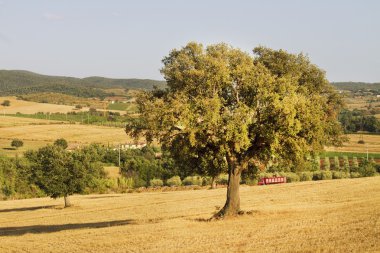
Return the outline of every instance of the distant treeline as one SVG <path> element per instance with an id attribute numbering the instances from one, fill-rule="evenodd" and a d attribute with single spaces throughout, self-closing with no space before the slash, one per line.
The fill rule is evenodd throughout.
<path id="1" fill-rule="evenodd" d="M 364 131 L 372 133 L 380 133 L 380 122 L 376 117 L 371 115 L 367 115 L 362 111 L 356 109 L 352 111 L 345 109 L 340 112 L 339 116 L 339 120 L 346 134 L 347 133 L 352 133 L 360 131 Z"/>
<path id="2" fill-rule="evenodd" d="M 367 90 L 380 91 L 380 83 L 374 83 L 356 82 L 333 82 L 331 83 L 336 89 L 341 90 L 347 90 L 354 91 L 363 90 Z"/>
<path id="3" fill-rule="evenodd" d="M 151 89 L 155 86 L 159 88 L 162 88 L 166 86 L 166 82 L 146 79 L 115 79 L 99 77 L 77 78 L 70 77 L 52 76 L 42 75 L 26 71 L 10 70 L 0 70 L 0 93 L 2 96 L 11 95 L 18 95 L 43 92 L 54 92 L 83 97 L 105 97 L 109 95 L 102 89 L 113 88 L 136 89 Z"/>

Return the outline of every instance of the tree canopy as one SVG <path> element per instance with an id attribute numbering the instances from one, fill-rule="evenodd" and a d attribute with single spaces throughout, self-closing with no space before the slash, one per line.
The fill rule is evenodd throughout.
<path id="1" fill-rule="evenodd" d="M 323 146 L 340 144 L 341 129 L 337 119 L 337 112 L 342 104 L 340 98 L 328 82 L 323 71 L 313 64 L 302 54 L 295 55 L 282 50 L 274 50 L 263 47 L 254 48 L 254 56 L 225 44 L 218 44 L 205 47 L 196 43 L 189 43 L 184 48 L 172 50 L 168 56 L 163 59 L 164 66 L 161 71 L 168 84 L 168 89 L 148 91 L 141 95 L 137 101 L 141 116 L 140 120 L 132 121 L 126 127 L 126 132 L 135 136 L 144 135 L 149 142 L 155 139 L 160 142 L 164 150 L 171 150 L 177 159 L 190 158 L 224 160 L 229 176 L 226 204 L 218 216 L 234 215 L 240 212 L 239 184 L 241 172 L 253 166 L 264 170 L 267 163 L 280 159 L 292 161 L 302 160 L 307 153 L 322 150 Z"/>
<path id="2" fill-rule="evenodd" d="M 65 197 L 65 207 L 70 206 L 70 202 L 68 200 L 68 196 L 77 193 L 82 193 L 86 187 L 88 179 L 86 167 L 84 165 L 85 161 L 81 161 L 78 159 L 74 159 L 74 156 L 70 153 L 66 151 L 61 147 L 56 145 L 49 145 L 39 149 L 38 151 L 29 151 L 24 155 L 32 162 L 31 169 L 36 186 L 37 185 L 48 195 L 53 198 Z"/>

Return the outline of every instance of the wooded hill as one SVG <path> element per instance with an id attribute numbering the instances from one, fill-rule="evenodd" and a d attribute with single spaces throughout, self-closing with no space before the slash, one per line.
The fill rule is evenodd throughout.
<path id="1" fill-rule="evenodd" d="M 331 83 L 336 89 L 341 90 L 346 90 L 355 91 L 362 90 L 362 91 L 366 90 L 370 90 L 379 91 L 380 89 L 380 83 L 374 83 L 356 82 L 333 82 Z"/>
<path id="2" fill-rule="evenodd" d="M 59 76 L 53 76 L 43 75 L 27 71 L 19 70 L 0 70 L 0 93 L 2 96 L 13 95 L 18 95 L 45 92 L 53 92 L 60 93 L 82 97 L 99 97 L 101 98 L 109 95 L 103 90 L 113 88 L 134 89 L 151 89 L 155 86 L 162 88 L 166 86 L 166 82 L 162 81 L 146 79 L 117 79 L 100 77 L 96 76 L 84 78 L 79 78 Z M 333 82 L 331 83 L 337 90 L 349 90 L 353 91 L 364 90 L 369 90 L 380 91 L 380 83 L 348 82 Z"/>
<path id="3" fill-rule="evenodd" d="M 18 95 L 43 92 L 54 92 L 83 97 L 104 97 L 108 95 L 104 90 L 105 89 L 113 88 L 136 89 L 151 89 L 155 86 L 161 88 L 166 86 L 165 81 L 160 81 L 145 79 L 115 79 L 99 77 L 77 78 L 72 77 L 52 76 L 42 75 L 27 71 L 13 70 L 0 70 L 0 93 L 2 96 L 13 95 Z"/>

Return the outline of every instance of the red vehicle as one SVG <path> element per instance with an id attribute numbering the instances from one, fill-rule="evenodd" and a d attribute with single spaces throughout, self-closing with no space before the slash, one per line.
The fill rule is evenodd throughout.
<path id="1" fill-rule="evenodd" d="M 268 178 L 262 178 L 258 183 L 258 185 L 264 185 L 273 184 L 286 183 L 286 177 L 272 177 Z"/>

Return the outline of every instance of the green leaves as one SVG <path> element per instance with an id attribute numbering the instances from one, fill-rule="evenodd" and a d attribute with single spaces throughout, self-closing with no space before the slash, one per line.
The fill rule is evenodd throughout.
<path id="1" fill-rule="evenodd" d="M 322 149 L 324 145 L 340 139 L 341 130 L 336 120 L 336 112 L 341 106 L 340 99 L 331 88 L 325 77 L 325 73 L 310 62 L 307 56 L 290 54 L 283 50 L 276 50 L 260 47 L 254 49 L 254 56 L 225 44 L 212 45 L 205 48 L 201 44 L 191 43 L 182 48 L 173 50 L 163 61 L 164 66 L 161 71 L 167 81 L 168 89 L 164 91 L 145 92 L 138 100 L 141 119 L 128 125 L 125 131 L 134 136 L 145 135 L 148 141 L 158 140 L 164 148 L 171 151 L 174 159 L 180 160 L 184 164 L 192 164 L 195 168 L 208 166 L 219 172 L 226 169 L 224 165 L 226 156 L 233 156 L 239 166 L 246 168 L 249 161 L 253 161 L 257 164 L 264 164 L 275 157 L 293 160 L 303 159 L 305 153 Z"/>

